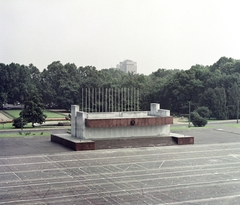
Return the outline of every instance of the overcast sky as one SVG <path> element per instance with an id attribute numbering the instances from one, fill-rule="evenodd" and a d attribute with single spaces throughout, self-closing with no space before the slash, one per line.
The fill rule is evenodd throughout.
<path id="1" fill-rule="evenodd" d="M 159 68 L 174 69 L 188 69 L 194 64 L 211 65 L 223 56 L 240 59 L 240 28 L 239 24 L 240 16 L 240 0 L 235 0 L 0 0 L 0 62 L 7 64 L 13 62 L 28 65 L 32 63 L 41 71 L 54 61 L 60 60 L 63 64 L 69 63 L 75 63 L 77 67 L 91 65 L 99 69 L 114 67 L 121 61 L 128 59 L 136 61 L 139 73 L 150 74 Z"/>

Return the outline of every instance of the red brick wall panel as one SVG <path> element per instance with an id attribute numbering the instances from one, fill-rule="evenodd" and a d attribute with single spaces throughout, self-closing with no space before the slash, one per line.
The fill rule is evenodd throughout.
<path id="1" fill-rule="evenodd" d="M 170 117 L 155 117 L 137 118 L 123 118 L 105 119 L 85 119 L 85 126 L 91 128 L 103 127 L 107 127 L 134 126 L 149 126 L 164 125 L 173 124 L 173 117 L 169 116 Z"/>

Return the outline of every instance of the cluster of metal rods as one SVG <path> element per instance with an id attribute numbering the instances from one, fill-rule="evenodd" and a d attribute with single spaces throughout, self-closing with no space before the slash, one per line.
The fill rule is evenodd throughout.
<path id="1" fill-rule="evenodd" d="M 82 88 L 81 92 L 81 96 L 80 109 L 85 112 L 112 112 L 133 111 L 139 111 L 139 88 Z"/>

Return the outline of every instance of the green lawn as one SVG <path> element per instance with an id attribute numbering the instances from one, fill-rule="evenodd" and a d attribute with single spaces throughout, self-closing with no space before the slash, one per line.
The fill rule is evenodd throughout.
<path id="1" fill-rule="evenodd" d="M 14 129 L 16 128 L 12 126 L 12 123 L 0 123 L 0 130 L 7 129 Z M 27 123 L 29 124 L 25 125 L 23 129 L 28 128 L 32 128 L 32 124 L 31 123 Z"/>
<path id="2" fill-rule="evenodd" d="M 238 123 L 234 124 L 225 124 L 224 126 L 238 128 L 240 128 L 240 124 Z"/>
<path id="3" fill-rule="evenodd" d="M 13 116 L 14 118 L 18 118 L 19 116 L 19 112 L 20 114 L 21 110 L 5 110 L 5 112 L 11 116 Z M 11 118 L 12 118 L 13 117 L 11 117 Z"/>
<path id="4" fill-rule="evenodd" d="M 170 126 L 170 131 L 172 132 L 180 130 L 187 130 L 192 129 L 190 130 L 208 129 L 213 127 L 211 125 L 207 125 L 203 127 L 197 127 L 191 126 L 189 129 L 188 125 L 183 125 L 179 126 Z"/>
<path id="5" fill-rule="evenodd" d="M 45 114 L 47 115 L 47 118 L 63 118 L 67 115 L 65 115 L 61 113 L 51 111 L 45 110 L 44 113 Z"/>
<path id="6" fill-rule="evenodd" d="M 24 132 L 19 132 L 8 134 L 4 134 L 6 133 L 2 134 L 0 132 L 0 138 L 4 138 L 15 137 L 34 137 L 45 136 L 49 137 L 51 134 L 48 132 L 36 132 L 26 131 L 22 131 Z"/>
<path id="7" fill-rule="evenodd" d="M 47 118 L 63 118 L 67 115 L 65 115 L 61 113 L 51 111 L 45 110 L 44 113 L 45 114 L 47 115 Z M 21 110 L 5 110 L 5 112 L 9 115 L 13 116 L 14 118 L 18 118 L 19 116 L 19 112 L 20 114 Z M 4 112 L 3 114 L 5 114 Z"/>

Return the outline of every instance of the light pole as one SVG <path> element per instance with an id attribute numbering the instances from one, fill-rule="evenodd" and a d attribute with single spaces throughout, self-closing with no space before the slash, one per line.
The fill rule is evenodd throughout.
<path id="1" fill-rule="evenodd" d="M 239 114 L 239 100 L 237 100 L 237 122 L 238 124 Z"/>
<path id="2" fill-rule="evenodd" d="M 191 116 L 190 118 L 191 106 L 191 101 L 188 101 L 189 107 L 189 113 L 188 119 L 189 121 L 188 126 L 190 129 Z"/>
<path id="3" fill-rule="evenodd" d="M 23 130 L 23 105 L 22 105 L 21 118 L 21 133 Z"/>

